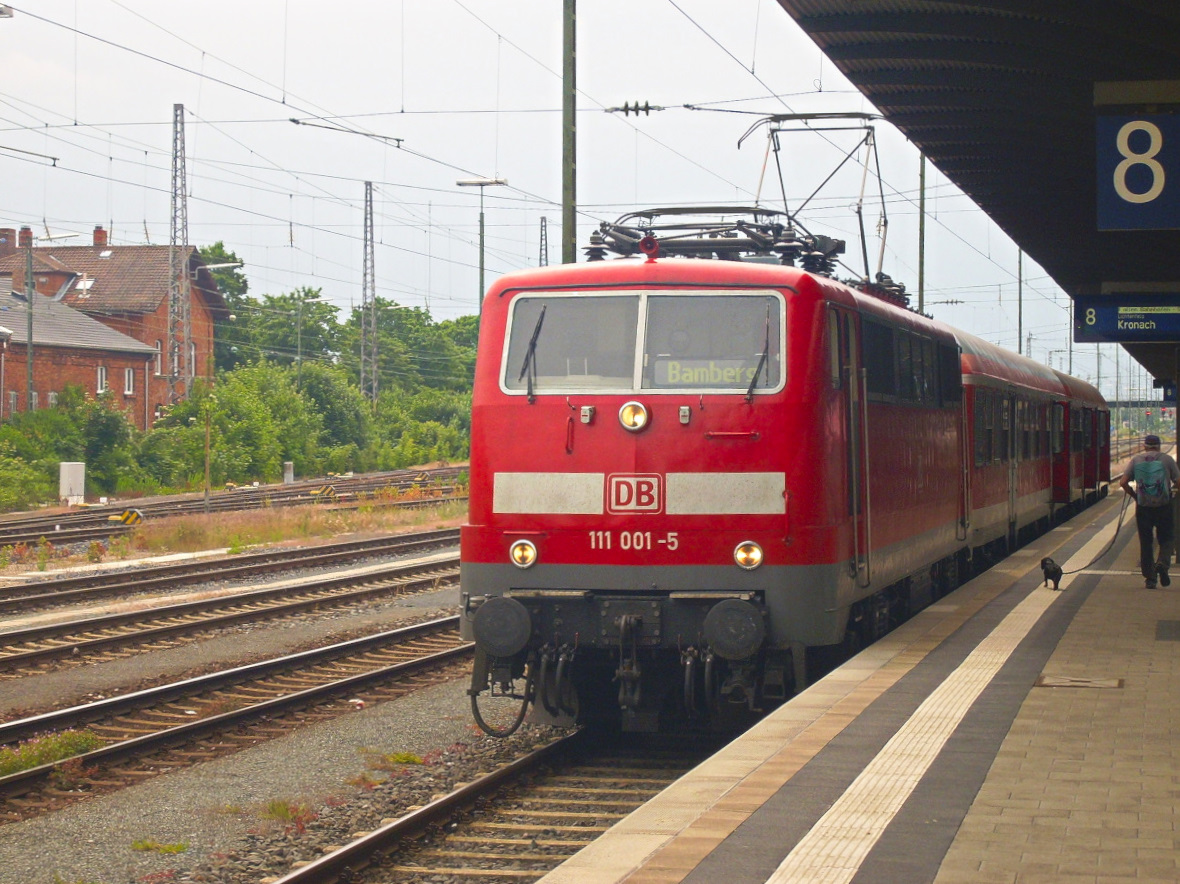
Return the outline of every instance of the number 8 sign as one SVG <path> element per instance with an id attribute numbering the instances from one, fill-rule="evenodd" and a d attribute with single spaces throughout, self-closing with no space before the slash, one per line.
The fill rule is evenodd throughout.
<path id="1" fill-rule="evenodd" d="M 1180 119 L 1171 115 L 1142 115 L 1138 116 L 1098 116 L 1097 123 L 1097 224 L 1099 230 L 1180 229 Z"/>

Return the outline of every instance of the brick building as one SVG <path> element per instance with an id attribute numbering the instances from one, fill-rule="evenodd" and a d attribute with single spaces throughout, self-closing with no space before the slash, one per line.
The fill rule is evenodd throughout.
<path id="1" fill-rule="evenodd" d="M 97 225 L 91 246 L 32 246 L 35 291 L 46 298 L 76 310 L 115 331 L 153 348 L 154 359 L 145 385 L 150 427 L 152 416 L 171 401 L 175 392 L 170 377 L 173 373 L 195 377 L 213 376 L 214 321 L 228 314 L 224 299 L 194 246 L 183 246 L 184 286 L 188 293 L 189 315 L 188 352 L 181 355 L 181 364 L 175 372 L 171 363 L 169 302 L 170 246 L 110 245 L 106 230 Z M 0 229 L 0 276 L 10 276 L 14 290 L 23 291 L 26 256 L 24 245 L 31 240 L 31 230 L 23 227 L 18 238 L 14 229 Z M 15 332 L 10 322 L 0 322 Z"/>
<path id="2" fill-rule="evenodd" d="M 35 295 L 33 302 L 33 375 L 32 408 L 50 407 L 67 384 L 79 386 L 92 395 L 109 391 L 116 402 L 140 429 L 149 427 L 152 416 L 152 404 L 148 391 L 156 353 L 154 348 L 115 331 L 58 301 Z M 11 292 L 11 277 L 0 274 L 0 420 L 29 407 L 27 363 L 28 302 L 23 294 Z"/>

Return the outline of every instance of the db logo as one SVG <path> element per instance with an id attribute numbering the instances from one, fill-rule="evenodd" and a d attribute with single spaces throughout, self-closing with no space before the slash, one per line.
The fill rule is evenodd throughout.
<path id="1" fill-rule="evenodd" d="M 661 479 L 660 474 L 643 474 L 633 475 L 615 474 L 608 477 L 608 512 L 615 513 L 660 512 L 662 508 Z"/>

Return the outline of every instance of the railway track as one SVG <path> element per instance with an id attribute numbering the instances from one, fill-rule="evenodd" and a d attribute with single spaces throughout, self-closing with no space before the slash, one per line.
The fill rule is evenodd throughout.
<path id="1" fill-rule="evenodd" d="M 137 500 L 44 515 L 20 515 L 0 517 L 0 546 L 38 543 L 42 537 L 55 544 L 75 543 L 114 536 L 132 530 L 134 526 L 113 520 L 129 509 L 135 509 L 144 519 L 176 515 L 317 504 L 329 504 L 342 508 L 355 508 L 361 505 L 417 507 L 454 499 L 464 499 L 464 489 L 456 483 L 465 469 L 448 467 L 426 471 L 406 471 L 347 478 L 333 478 L 282 485 L 239 488 L 211 493 L 207 502 L 203 496 L 188 495 Z"/>
<path id="2" fill-rule="evenodd" d="M 261 589 L 131 612 L 111 614 L 3 632 L 0 650 L 0 676 L 20 677 L 26 667 L 64 659 L 87 660 L 93 653 L 151 643 L 156 650 L 160 641 L 259 619 L 273 619 L 314 609 L 341 606 L 391 594 L 442 588 L 458 576 L 458 557 L 452 552 L 439 552 L 406 563 L 375 565 L 339 576 L 300 579 Z"/>
<path id="3" fill-rule="evenodd" d="M 372 557 L 403 554 L 456 544 L 459 538 L 458 529 L 446 529 L 365 540 L 340 542 L 307 548 L 275 550 L 143 567 L 126 570 L 54 578 L 0 587 L 0 612 L 26 611 L 32 608 L 76 603 L 172 588 L 214 579 L 225 581 L 301 568 L 312 568 Z"/>
<path id="4" fill-rule="evenodd" d="M 625 744 L 587 730 L 554 740 L 515 760 L 326 854 L 281 877 L 276 884 L 332 884 L 336 882 L 383 884 L 414 884 L 440 881 L 531 882 L 589 843 L 716 750 L 720 742 L 684 739 L 671 746 L 666 738 L 638 739 L 631 734 Z"/>
<path id="5" fill-rule="evenodd" d="M 107 699 L 0 724 L 0 745 L 13 745 L 36 735 L 84 728 L 104 741 L 104 746 L 61 763 L 46 764 L 0 778 L 3 818 L 12 821 L 52 811 L 71 801 L 124 787 L 160 772 L 205 761 L 282 734 L 311 721 L 351 713 L 358 694 L 370 702 L 388 700 L 422 686 L 423 679 L 441 680 L 457 676 L 456 664 L 462 663 L 464 673 L 473 648 L 459 639 L 457 615 L 320 648 L 234 668 Z"/>

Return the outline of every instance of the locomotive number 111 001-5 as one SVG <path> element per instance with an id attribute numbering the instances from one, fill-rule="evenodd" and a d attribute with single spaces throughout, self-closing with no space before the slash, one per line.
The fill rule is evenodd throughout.
<path id="1" fill-rule="evenodd" d="M 661 547 L 673 551 L 679 547 L 678 532 L 668 532 L 662 537 L 656 536 L 650 531 L 622 531 L 596 530 L 589 532 L 590 549 L 595 550 L 609 550 L 614 549 L 643 551 Z"/>

